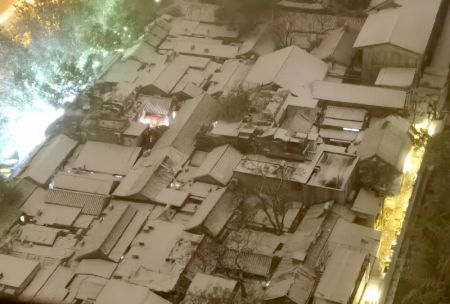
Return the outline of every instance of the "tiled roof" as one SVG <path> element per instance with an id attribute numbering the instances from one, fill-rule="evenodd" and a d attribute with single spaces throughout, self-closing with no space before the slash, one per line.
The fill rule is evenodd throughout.
<path id="1" fill-rule="evenodd" d="M 92 194 L 63 190 L 53 189 L 49 190 L 46 198 L 46 202 L 48 203 L 71 207 L 82 208 L 82 214 L 94 215 L 96 216 L 100 215 L 103 209 L 109 200 L 110 198 L 107 196 Z"/>

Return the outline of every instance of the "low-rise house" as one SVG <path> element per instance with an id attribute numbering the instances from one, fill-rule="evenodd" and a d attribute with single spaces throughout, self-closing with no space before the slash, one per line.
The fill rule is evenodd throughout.
<path id="1" fill-rule="evenodd" d="M 82 142 L 90 141 L 105 142 L 105 143 L 120 144 L 122 140 L 121 141 L 121 136 L 124 131 L 131 125 L 127 118 L 115 120 L 107 119 L 94 119 L 86 118 L 80 125 L 80 133 Z"/>
<path id="2" fill-rule="evenodd" d="M 201 273 L 197 273 L 189 286 L 185 297 L 181 303 L 184 304 L 195 304 L 202 300 L 209 302 L 215 301 L 218 303 L 226 303 L 230 304 L 237 300 L 239 296 L 239 284 L 237 281 Z"/>
<path id="3" fill-rule="evenodd" d="M 27 286 L 33 279 L 36 275 L 40 268 L 39 262 L 20 258 L 2 254 L 0 254 L 0 293 L 3 297 L 12 296 L 16 296 L 20 294 Z"/>
<path id="4" fill-rule="evenodd" d="M 206 94 L 202 95 L 186 101 L 178 112 L 175 120 L 169 128 L 155 144 L 154 149 L 156 149 L 172 147 L 189 156 L 194 150 L 194 146 L 197 135 L 203 125 L 209 125 L 215 118 L 219 109 L 218 103 Z"/>
<path id="5" fill-rule="evenodd" d="M 27 225 L 21 226 L 19 239 L 23 242 L 28 242 L 43 245 L 49 246 L 53 246 L 57 238 L 62 232 L 60 229 L 50 228 L 51 227 L 42 226 L 31 224 L 25 224 Z"/>
<path id="6" fill-rule="evenodd" d="M 113 280 L 108 281 L 97 297 L 95 304 L 120 304 L 124 303 L 135 304 L 169 304 L 170 302 L 159 296 L 145 287 L 134 284 L 132 284 L 122 280 L 117 280 L 113 279 Z"/>
<path id="7" fill-rule="evenodd" d="M 77 169 L 102 173 L 107 173 L 113 175 L 118 175 L 125 176 L 134 165 L 141 151 L 141 147 L 129 147 L 112 144 L 98 142 L 88 141 L 84 146 L 74 162 L 72 167 Z"/>
<path id="8" fill-rule="evenodd" d="M 228 222 L 241 202 L 239 197 L 231 191 L 223 188 L 210 193 L 203 201 L 185 228 L 186 231 L 197 233 L 204 233 L 209 235 L 214 238 L 219 238 L 224 230 L 225 227 Z"/>
<path id="9" fill-rule="evenodd" d="M 110 175 L 94 174 L 87 173 L 65 172 L 58 172 L 55 177 L 53 183 L 53 189 L 57 189 L 89 193 L 102 195 L 106 195 L 106 196 L 110 194 L 115 183 L 115 180 Z"/>
<path id="10" fill-rule="evenodd" d="M 137 97 L 137 102 L 140 106 L 138 113 L 138 120 L 143 123 L 150 125 L 150 127 L 154 127 L 164 125 L 168 126 L 170 122 L 172 114 L 172 106 L 173 102 L 172 98 L 156 96 L 145 95 L 141 95 Z"/>
<path id="11" fill-rule="evenodd" d="M 121 181 L 119 185 L 113 193 L 114 196 L 131 198 L 148 201 L 155 201 L 157 196 L 163 189 L 168 187 L 173 180 L 176 174 L 181 170 L 183 165 L 187 161 L 188 156 L 174 148 L 169 147 L 154 150 L 146 153 L 142 156 L 129 172 Z"/>
<path id="12" fill-rule="evenodd" d="M 259 57 L 255 64 L 245 79 L 245 83 L 249 86 L 260 86 L 273 85 L 290 91 L 297 96 L 302 95 L 299 90 L 315 81 L 324 79 L 328 70 L 328 65 L 320 59 L 295 46 L 291 46 L 272 53 Z"/>
<path id="13" fill-rule="evenodd" d="M 347 67 L 351 65 L 355 51 L 353 48 L 353 45 L 356 39 L 357 35 L 349 30 L 347 27 L 344 26 L 337 29 L 332 30 L 327 33 L 321 42 L 319 46 L 312 50 L 311 54 L 317 57 L 326 62 L 336 63 Z"/>
<path id="14" fill-rule="evenodd" d="M 390 88 L 404 89 L 405 90 L 410 89 L 413 85 L 415 81 L 416 77 L 416 68 L 403 68 L 389 67 L 385 67 L 381 68 L 375 82 L 375 85 Z"/>
<path id="15" fill-rule="evenodd" d="M 304 267 L 300 266 L 288 273 L 279 274 L 271 280 L 270 284 L 265 293 L 264 298 L 264 303 L 269 304 L 308 304 L 313 295 L 316 279 L 314 272 Z"/>
<path id="16" fill-rule="evenodd" d="M 354 211 L 359 219 L 366 222 L 369 227 L 374 227 L 377 225 L 377 221 L 382 212 L 383 203 L 384 199 L 383 197 L 378 197 L 374 192 L 361 188 L 352 206 L 351 210 Z"/>
<path id="17" fill-rule="evenodd" d="M 112 209 L 106 214 L 105 218 L 89 231 L 76 257 L 77 260 L 88 259 L 103 259 L 116 262 L 120 261 L 123 255 L 143 225 L 149 213 L 139 212 L 132 206 L 126 204 L 118 205 L 111 205 Z"/>
<path id="18" fill-rule="evenodd" d="M 313 301 L 314 304 L 336 304 L 359 303 L 364 289 L 367 283 L 369 277 L 370 269 L 365 253 L 360 252 L 345 248 L 339 247 L 332 254 L 326 263 L 325 270 L 320 279 L 315 291 Z"/>
<path id="19" fill-rule="evenodd" d="M 59 135 L 45 141 L 43 144 L 26 165 L 23 172 L 19 176 L 22 178 L 28 178 L 41 185 L 46 185 L 59 167 L 65 162 L 76 147 L 78 142 L 64 135 Z"/>
<path id="20" fill-rule="evenodd" d="M 129 126 L 122 134 L 122 143 L 124 146 L 133 147 L 137 147 L 142 146 L 143 141 L 144 137 L 144 132 L 148 129 L 149 125 L 139 122 L 137 122 L 131 121 Z"/>
<path id="21" fill-rule="evenodd" d="M 433 42 L 436 30 L 440 23 L 443 0 L 433 0 L 426 2 L 419 0 L 413 0 L 411 1 L 402 1 L 401 6 L 393 8 L 384 9 L 372 14 L 368 17 L 355 42 L 354 47 L 362 50 L 362 75 L 364 83 L 369 84 L 373 84 L 381 68 L 388 67 L 417 68 L 421 66 L 426 55 Z"/>
<path id="22" fill-rule="evenodd" d="M 194 253 L 202 241 L 204 236 L 191 234 L 184 231 L 182 225 L 160 220 L 153 220 L 149 219 L 145 224 L 142 230 L 133 241 L 129 250 L 125 255 L 114 274 L 113 278 L 122 279 L 134 284 L 140 285 L 148 288 L 155 292 L 171 295 L 177 287 L 185 281 L 184 272 Z"/>
<path id="23" fill-rule="evenodd" d="M 89 193 L 56 189 L 50 189 L 46 195 L 45 201 L 46 203 L 56 205 L 81 209 L 81 213 L 96 216 L 100 215 L 103 210 L 111 198 L 109 196 Z M 42 209 L 42 213 L 44 212 Z"/>
<path id="24" fill-rule="evenodd" d="M 357 179 L 357 171 L 356 169 L 359 158 L 355 155 L 343 153 L 338 153 L 330 151 L 322 151 L 322 153 L 318 153 L 318 160 L 315 165 L 315 168 L 305 188 L 305 200 L 310 203 L 324 202 L 329 200 L 333 200 L 338 203 L 345 204 L 348 200 L 352 191 L 355 188 Z"/>
<path id="25" fill-rule="evenodd" d="M 404 171 L 407 158 L 413 146 L 412 141 L 408 132 L 410 124 L 402 118 L 391 116 L 370 127 L 365 131 L 364 137 L 358 148 L 357 153 L 361 160 L 359 168 L 361 177 L 363 183 L 368 185 L 375 186 L 379 184 L 387 184 Z"/>
<path id="26" fill-rule="evenodd" d="M 319 105 L 323 106 L 327 105 L 342 106 L 365 109 L 375 115 L 380 114 L 400 112 L 404 109 L 407 101 L 407 93 L 404 91 L 385 88 L 339 83 L 324 81 L 318 81 L 313 83 L 312 88 L 312 93 L 313 97 L 319 100 Z"/>
<path id="27" fill-rule="evenodd" d="M 231 146 L 229 145 L 225 145 L 213 149 L 211 152 L 209 152 L 204 161 L 196 171 L 194 176 L 194 180 L 197 181 L 224 186 L 228 184 L 232 177 L 234 169 L 238 164 L 242 158 L 242 154 Z"/>

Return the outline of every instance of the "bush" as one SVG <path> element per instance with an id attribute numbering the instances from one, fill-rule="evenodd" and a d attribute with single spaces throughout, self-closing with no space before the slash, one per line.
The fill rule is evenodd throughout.
<path id="1" fill-rule="evenodd" d="M 251 97 L 252 91 L 241 89 L 243 88 L 237 88 L 227 95 L 220 97 L 219 100 L 221 107 L 220 113 L 217 119 L 222 120 L 234 122 L 242 120 L 246 114 L 251 104 Z"/>
<path id="2" fill-rule="evenodd" d="M 11 186 L 8 182 L 4 177 L 0 175 L 0 203 L 7 203 L 11 204 L 19 200 L 21 195 L 19 191 Z"/>

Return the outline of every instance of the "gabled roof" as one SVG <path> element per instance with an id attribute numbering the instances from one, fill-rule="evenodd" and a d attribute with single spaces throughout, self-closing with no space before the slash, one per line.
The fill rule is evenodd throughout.
<path id="1" fill-rule="evenodd" d="M 54 188 L 84 192 L 103 195 L 109 195 L 110 192 L 113 186 L 113 178 L 110 176 L 101 175 L 97 174 L 78 174 L 74 173 L 60 172 L 55 177 L 54 184 Z"/>
<path id="2" fill-rule="evenodd" d="M 226 302 L 230 300 L 234 295 L 236 289 L 238 285 L 237 281 L 214 276 L 201 273 L 197 273 L 191 283 L 186 293 L 186 298 L 181 302 L 185 304 L 197 303 L 197 301 L 190 301 L 190 297 L 201 296 L 210 296 L 214 299 Z"/>
<path id="3" fill-rule="evenodd" d="M 186 231 L 197 229 L 200 227 L 206 230 L 206 232 L 213 237 L 217 237 L 222 231 L 234 212 L 240 202 L 235 198 L 233 193 L 225 188 L 222 188 L 209 194 L 199 207 L 194 215 L 190 220 L 185 229 Z"/>
<path id="4" fill-rule="evenodd" d="M 314 296 L 316 298 L 326 300 L 332 303 L 340 303 L 342 304 L 349 303 L 352 295 L 359 285 L 358 279 L 365 265 L 366 254 L 356 251 L 340 247 L 339 246 L 332 254 L 326 265 L 325 270 L 317 286 Z"/>
<path id="5" fill-rule="evenodd" d="M 121 304 L 125 303 L 130 304 L 169 304 L 170 302 L 159 296 L 154 293 L 147 288 L 142 286 L 133 284 L 120 280 L 113 279 L 108 282 L 99 294 L 95 303 L 100 304 Z"/>
<path id="6" fill-rule="evenodd" d="M 217 184 L 221 186 L 225 186 L 229 182 L 233 175 L 233 172 L 235 168 L 239 163 L 242 157 L 241 153 L 230 145 L 226 145 L 214 148 L 207 156 L 205 160 L 198 169 L 195 173 L 194 180 Z"/>
<path id="7" fill-rule="evenodd" d="M 334 54 L 338 46 L 346 32 L 346 27 L 341 27 L 336 29 L 329 31 L 323 39 L 318 47 L 311 51 L 311 54 L 323 60 L 331 58 Z"/>
<path id="8" fill-rule="evenodd" d="M 179 171 L 186 160 L 189 157 L 173 147 L 159 149 L 153 150 L 147 155 L 144 154 L 121 182 L 113 194 L 116 196 L 123 197 L 142 196 L 148 199 L 155 199 L 159 192 L 168 185 L 173 178 L 173 174 Z M 156 174 L 160 168 L 165 171 L 165 176 L 156 176 Z M 152 185 L 154 189 L 149 189 Z"/>
<path id="9" fill-rule="evenodd" d="M 110 198 L 107 196 L 87 193 L 72 191 L 63 190 L 57 189 L 52 189 L 48 191 L 45 201 L 48 202 L 47 203 L 77 208 L 81 208 L 81 213 L 84 214 L 94 215 L 99 216 L 105 206 L 108 202 Z"/>
<path id="10" fill-rule="evenodd" d="M 0 279 L 0 287 L 4 286 L 12 288 L 23 288 L 30 280 L 36 273 L 39 268 L 39 262 L 32 260 L 28 260 L 20 258 L 2 254 L 0 254 L 0 272 L 2 273 L 2 277 Z"/>
<path id="11" fill-rule="evenodd" d="M 343 104 L 343 106 L 348 105 L 355 105 L 375 107 L 397 109 L 403 109 L 405 106 L 407 95 L 406 91 L 384 88 L 341 83 L 337 83 L 326 81 L 315 81 L 312 86 L 312 93 L 314 98 L 326 101 Z"/>
<path id="12" fill-rule="evenodd" d="M 376 80 L 375 85 L 379 86 L 394 87 L 404 88 L 408 88 L 412 86 L 415 78 L 416 72 L 416 68 L 404 68 L 387 67 L 380 69 L 378 76 Z"/>
<path id="13" fill-rule="evenodd" d="M 46 141 L 40 149 L 26 165 L 25 170 L 21 175 L 21 177 L 27 177 L 42 185 L 47 183 L 56 170 L 69 155 L 78 144 L 76 141 L 64 135 L 58 135 Z"/>
<path id="14" fill-rule="evenodd" d="M 100 142 L 88 141 L 84 146 L 74 163 L 72 168 L 77 168 L 89 171 L 121 175 L 126 175 L 136 161 L 141 151 L 141 147 L 130 147 Z"/>
<path id="15" fill-rule="evenodd" d="M 426 1 L 420 0 L 410 0 L 408 1 L 403 1 L 401 7 L 385 9 L 371 15 L 367 19 L 354 45 L 357 48 L 377 45 L 388 44 L 394 45 L 417 54 L 424 54 L 434 27 L 436 19 L 442 0 L 430 0 Z"/>
<path id="16" fill-rule="evenodd" d="M 78 253 L 77 258 L 80 260 L 86 258 L 97 258 L 115 261 L 116 262 L 120 260 L 120 255 L 117 257 L 112 257 L 111 254 L 114 248 L 118 243 L 127 228 L 131 223 L 137 213 L 136 209 L 129 205 L 116 205 L 113 209 L 98 226 L 94 227 L 86 237 L 85 240 L 85 244 Z M 132 243 L 130 239 L 128 243 Z"/>
<path id="17" fill-rule="evenodd" d="M 285 298 L 289 298 L 294 304 L 307 304 L 312 296 L 315 283 L 315 276 L 313 271 L 301 266 L 287 274 L 284 274 L 273 278 L 270 285 L 265 294 L 265 301 Z"/>
<path id="18" fill-rule="evenodd" d="M 194 145 L 197 134 L 204 124 L 208 124 L 214 120 L 219 108 L 218 103 L 206 94 L 202 94 L 202 95 L 186 101 L 181 108 L 172 124 L 157 141 L 154 147 L 155 150 L 162 148 L 172 147 L 189 156 L 194 150 Z"/>
<path id="19" fill-rule="evenodd" d="M 405 160 L 412 147 L 412 142 L 407 132 L 404 128 L 404 123 L 408 124 L 407 120 L 397 117 L 388 117 L 377 124 L 368 128 L 365 132 L 364 137 L 359 147 L 357 152 L 362 161 L 372 158 L 376 156 L 393 167 L 401 173 L 403 169 Z"/>
<path id="20" fill-rule="evenodd" d="M 251 86 L 274 84 L 289 90 L 296 95 L 300 95 L 301 88 L 310 84 L 314 81 L 325 79 L 328 69 L 328 65 L 320 59 L 295 46 L 291 46 L 272 53 L 259 57 L 253 68 L 252 68 L 244 81 Z"/>

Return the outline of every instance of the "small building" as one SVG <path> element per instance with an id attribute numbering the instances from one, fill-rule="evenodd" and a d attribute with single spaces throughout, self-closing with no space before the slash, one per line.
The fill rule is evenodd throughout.
<path id="1" fill-rule="evenodd" d="M 127 282 L 143 286 L 161 294 L 171 295 L 175 292 L 176 288 L 186 282 L 185 273 L 186 268 L 204 237 L 201 235 L 195 235 L 184 231 L 182 225 L 166 221 L 148 219 L 145 223 L 141 231 L 132 242 L 128 252 L 124 256 L 113 276 L 114 278 L 126 280 Z"/>
<path id="2" fill-rule="evenodd" d="M 318 153 L 318 161 L 317 161 L 313 172 L 305 188 L 305 200 L 311 204 L 333 200 L 338 203 L 345 204 L 348 200 L 352 191 L 355 188 L 357 179 L 357 172 L 356 168 L 359 160 L 357 156 L 350 154 L 342 153 L 338 153 L 330 151 L 322 151 L 322 153 Z"/>
<path id="3" fill-rule="evenodd" d="M 103 142 L 107 143 L 116 144 L 121 144 L 121 136 L 124 131 L 130 126 L 130 122 L 126 119 L 119 119 L 115 120 L 109 119 L 96 119 L 86 118 L 80 125 L 80 133 L 82 142 L 91 141 Z"/>
<path id="4" fill-rule="evenodd" d="M 154 149 L 155 150 L 162 148 L 172 147 L 189 156 L 195 149 L 194 145 L 196 140 L 196 137 L 202 126 L 210 124 L 214 119 L 219 109 L 218 103 L 206 94 L 202 94 L 202 95 L 186 101 L 177 114 L 176 118 L 168 129 L 164 133 L 155 144 Z"/>
<path id="5" fill-rule="evenodd" d="M 264 304 L 308 304 L 313 295 L 316 279 L 315 273 L 305 267 L 299 266 L 294 270 L 287 273 L 280 274 L 273 278 L 272 279 L 264 297 Z"/>
<path id="6" fill-rule="evenodd" d="M 381 68 L 374 85 L 390 88 L 407 90 L 412 87 L 416 78 L 416 68 L 404 68 L 388 67 L 384 67 L 386 68 Z"/>
<path id="7" fill-rule="evenodd" d="M 231 179 L 233 175 L 233 171 L 240 161 L 242 157 L 241 153 L 230 145 L 225 145 L 213 149 L 206 157 L 206 158 L 200 166 L 196 171 L 194 176 L 194 180 L 197 181 L 224 186 L 228 184 Z"/>
<path id="8" fill-rule="evenodd" d="M 49 189 L 45 199 L 45 203 L 63 206 L 77 208 L 81 209 L 81 213 L 96 216 L 100 215 L 104 208 L 110 200 L 109 196 L 88 193 L 72 191 L 57 189 Z"/>
<path id="9" fill-rule="evenodd" d="M 409 122 L 399 117 L 391 116 L 368 128 L 365 132 L 364 137 L 358 148 L 357 153 L 361 160 L 360 167 L 360 173 L 363 183 L 372 187 L 378 184 L 389 184 L 395 177 L 403 172 L 407 158 L 413 146 L 409 133 Z"/>
<path id="10" fill-rule="evenodd" d="M 356 51 L 353 49 L 353 45 L 356 39 L 357 35 L 349 30 L 347 27 L 343 26 L 343 27 L 329 31 L 322 40 L 319 46 L 312 50 L 311 54 L 326 62 L 335 63 L 345 66 L 350 66 Z"/>
<path id="11" fill-rule="evenodd" d="M 138 147 L 142 146 L 144 132 L 148 129 L 148 125 L 143 123 L 139 122 L 132 121 L 127 129 L 123 131 L 122 136 L 122 142 L 121 142 L 124 146 L 133 147 Z"/>
<path id="12" fill-rule="evenodd" d="M 223 188 L 210 193 L 203 201 L 187 225 L 185 230 L 196 233 L 205 233 L 214 238 L 219 238 L 229 220 L 230 220 L 236 209 L 240 204 L 240 200 L 232 191 Z"/>
<path id="13" fill-rule="evenodd" d="M 138 120 L 142 123 L 149 125 L 151 127 L 155 127 L 164 125 L 167 126 L 169 125 L 171 118 L 171 114 L 173 99 L 168 97 L 153 96 L 147 95 L 140 95 L 137 99 L 137 104 L 140 104 L 140 108 L 138 111 Z"/>
<path id="14" fill-rule="evenodd" d="M 245 83 L 249 86 L 262 86 L 271 85 L 289 90 L 295 95 L 300 96 L 302 87 L 310 85 L 312 82 L 325 79 L 328 69 L 328 65 L 320 59 L 295 46 L 291 46 L 272 53 L 259 57 L 255 64 L 245 79 Z"/>
<path id="15" fill-rule="evenodd" d="M 374 192 L 361 188 L 355 200 L 351 209 L 356 213 L 358 219 L 363 221 L 370 227 L 375 227 L 377 220 L 381 214 L 383 205 L 384 198 L 376 196 Z"/>
<path id="16" fill-rule="evenodd" d="M 160 192 L 164 189 L 168 187 L 173 180 L 177 172 L 181 170 L 183 165 L 187 160 L 188 156 L 182 153 L 176 149 L 171 147 L 156 149 L 146 153 L 142 156 L 125 177 L 121 181 L 119 185 L 113 193 L 114 196 L 132 198 L 140 200 L 147 200 L 155 201 Z"/>
<path id="17" fill-rule="evenodd" d="M 112 205 L 113 209 L 108 212 L 104 219 L 89 231 L 81 248 L 76 256 L 76 260 L 89 259 L 103 259 L 115 262 L 119 261 L 143 225 L 149 213 L 139 212 L 135 208 L 128 204 L 118 205 Z"/>
<path id="18" fill-rule="evenodd" d="M 101 173 L 107 173 L 113 175 L 118 175 L 125 176 L 134 165 L 141 151 L 141 147 L 130 147 L 100 142 L 88 141 L 84 146 L 74 162 L 72 166 L 74 168 L 87 171 L 91 171 Z"/>
<path id="19" fill-rule="evenodd" d="M 55 172 L 67 159 L 76 147 L 78 142 L 64 135 L 58 135 L 49 139 L 42 144 L 39 149 L 24 166 L 24 170 L 20 175 L 20 177 L 30 179 L 41 185 L 45 185 L 48 183 Z"/>
<path id="20" fill-rule="evenodd" d="M 341 247 L 338 247 L 332 254 L 326 263 L 325 270 L 315 290 L 313 304 L 337 304 L 358 303 L 360 300 L 365 287 L 369 279 L 370 267 L 368 267 L 368 261 L 365 253 Z"/>
<path id="21" fill-rule="evenodd" d="M 323 81 L 318 81 L 313 83 L 312 88 L 312 93 L 313 97 L 319 100 L 319 105 L 323 106 L 327 105 L 342 106 L 365 109 L 375 115 L 380 114 L 400 112 L 404 109 L 407 101 L 407 93 L 404 91 L 385 88 L 359 85 L 348 84 Z"/>
<path id="22" fill-rule="evenodd" d="M 181 303 L 184 304 L 193 304 L 197 303 L 202 299 L 207 299 L 208 302 L 215 301 L 218 303 L 226 303 L 230 304 L 237 300 L 238 300 L 239 286 L 237 281 L 224 278 L 216 276 L 209 275 L 201 273 L 197 273 L 189 286 L 185 297 Z"/>
<path id="23" fill-rule="evenodd" d="M 113 177 L 109 175 L 84 173 L 68 172 L 60 172 L 56 174 L 53 183 L 53 189 L 57 189 L 89 193 L 94 194 L 104 195 L 106 196 L 110 194 L 115 183 Z"/>
<path id="24" fill-rule="evenodd" d="M 36 275 L 40 268 L 39 262 L 24 259 L 7 255 L 0 254 L 0 294 L 2 297 L 7 296 L 18 296 L 30 283 Z"/>
<path id="25" fill-rule="evenodd" d="M 125 303 L 132 304 L 169 304 L 170 302 L 159 296 L 147 288 L 143 286 L 138 285 L 129 283 L 125 281 L 113 279 L 108 281 L 97 297 L 95 303 L 100 304 L 121 304 Z"/>
<path id="26" fill-rule="evenodd" d="M 388 67 L 413 68 L 421 67 L 425 56 L 429 48 L 433 36 L 436 29 L 443 1 L 441 0 L 432 0 L 425 2 L 421 0 L 413 0 L 409 1 L 402 1 L 400 7 L 384 9 L 369 15 L 355 42 L 354 47 L 362 50 L 362 74 L 363 82 L 367 84 L 372 84 L 374 83 L 381 68 Z"/>

